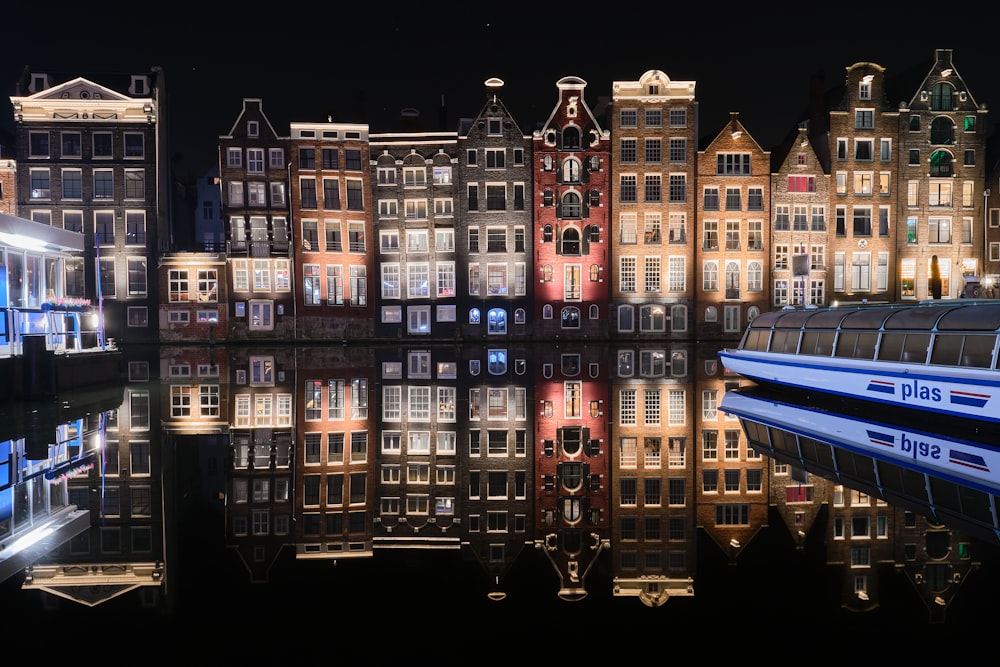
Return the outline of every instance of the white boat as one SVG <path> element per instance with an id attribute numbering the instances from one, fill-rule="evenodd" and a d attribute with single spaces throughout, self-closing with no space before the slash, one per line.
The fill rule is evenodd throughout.
<path id="1" fill-rule="evenodd" d="M 895 305 L 783 310 L 761 314 L 750 323 L 738 347 L 722 349 L 718 354 L 727 370 L 760 384 L 807 394 L 815 392 L 963 418 L 1000 424 L 1000 372 L 997 368 L 997 348 L 1000 329 L 1000 302 L 954 300 Z"/>

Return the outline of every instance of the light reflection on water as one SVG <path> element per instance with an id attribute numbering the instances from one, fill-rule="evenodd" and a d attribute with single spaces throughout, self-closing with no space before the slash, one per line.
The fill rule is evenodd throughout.
<path id="1" fill-rule="evenodd" d="M 98 464 L 43 488 L 44 475 L 7 487 L 8 534 L 64 501 L 90 509 L 90 528 L 55 545 L 30 570 L 5 580 L 5 593 L 27 610 L 147 610 L 184 618 L 207 602 L 229 611 L 300 607 L 305 590 L 336 597 L 387 600 L 418 613 L 583 614 L 573 608 L 642 621 L 658 606 L 680 619 L 726 612 L 782 617 L 794 606 L 796 617 L 838 621 L 848 612 L 872 619 L 954 623 L 994 590 L 996 547 L 959 530 L 765 455 L 750 445 L 739 421 L 718 410 L 725 391 L 742 384 L 717 362 L 715 345 L 664 342 L 532 345 L 505 341 L 487 345 L 276 347 L 165 347 L 125 351 L 131 375 L 119 408 L 106 412 Z M 88 411 L 73 428 L 90 432 L 102 405 Z"/>

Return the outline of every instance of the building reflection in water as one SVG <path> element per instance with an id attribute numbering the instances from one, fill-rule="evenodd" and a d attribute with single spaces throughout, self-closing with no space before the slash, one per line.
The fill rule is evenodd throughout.
<path id="1" fill-rule="evenodd" d="M 481 584 L 467 589 L 501 603 L 512 592 L 572 601 L 607 597 L 608 605 L 660 607 L 675 597 L 696 598 L 714 586 L 698 563 L 721 561 L 737 571 L 767 534 L 787 530 L 791 553 L 820 549 L 826 570 L 840 581 L 836 604 L 861 612 L 878 606 L 886 573 L 903 573 L 913 585 L 912 605 L 925 605 L 930 620 L 944 620 L 944 613 L 981 562 L 980 552 L 997 547 L 995 533 L 966 531 L 959 512 L 918 511 L 907 499 L 838 469 L 792 459 L 776 444 L 799 436 L 722 409 L 726 392 L 751 384 L 725 372 L 712 345 L 633 342 L 554 344 L 346 346 L 176 346 L 126 352 L 130 382 L 107 404 L 82 406 L 78 415 L 55 415 L 40 446 L 37 426 L 27 437 L 7 433 L 2 536 L 6 548 L 64 514 L 75 513 L 72 527 L 39 543 L 46 551 L 5 558 L 5 579 L 21 579 L 19 593 L 48 608 L 72 602 L 98 607 L 115 598 L 160 611 L 174 611 L 179 562 L 214 562 L 256 586 L 282 586 L 282 573 L 329 562 L 343 577 L 366 562 L 393 562 L 391 554 L 404 554 L 408 563 L 463 562 Z"/>

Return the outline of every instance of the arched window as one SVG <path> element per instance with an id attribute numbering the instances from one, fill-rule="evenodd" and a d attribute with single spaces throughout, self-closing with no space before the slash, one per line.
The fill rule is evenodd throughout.
<path id="1" fill-rule="evenodd" d="M 521 325 L 525 324 L 526 318 L 526 314 L 524 308 L 517 308 L 514 313 L 514 321 L 516 325 Z"/>
<path id="2" fill-rule="evenodd" d="M 506 333 L 507 329 L 506 310 L 498 308 L 493 308 L 488 311 L 488 334 L 501 334 Z"/>
<path id="3" fill-rule="evenodd" d="M 562 232 L 561 245 L 561 254 L 566 255 L 579 255 L 581 246 L 579 230 L 573 227 L 568 227 Z"/>
<path id="4" fill-rule="evenodd" d="M 542 242 L 551 242 L 553 239 L 553 230 L 552 225 L 546 225 L 543 228 Z"/>
<path id="5" fill-rule="evenodd" d="M 490 349 L 488 352 L 488 372 L 492 375 L 502 375 L 506 373 L 507 357 L 507 351 L 502 349 Z"/>
<path id="6" fill-rule="evenodd" d="M 562 173 L 562 182 L 567 183 L 579 183 L 581 179 L 581 164 L 579 160 L 575 158 L 568 158 L 563 162 Z"/>
<path id="7" fill-rule="evenodd" d="M 930 176 L 937 176 L 946 177 L 952 175 L 952 167 L 953 163 L 952 156 L 948 151 L 943 150 L 939 150 L 932 153 L 930 160 Z"/>
<path id="8" fill-rule="evenodd" d="M 591 264 L 589 272 L 589 278 L 591 282 L 598 282 L 600 279 L 600 266 L 596 264 Z"/>
<path id="9" fill-rule="evenodd" d="M 717 306 L 709 306 L 705 308 L 705 313 L 704 317 L 706 322 L 717 322 Z"/>
<path id="10" fill-rule="evenodd" d="M 591 304 L 589 308 L 589 319 L 594 320 L 600 319 L 599 305 L 595 304 Z"/>
<path id="11" fill-rule="evenodd" d="M 644 332 L 661 332 L 665 330 L 665 310 L 664 306 L 657 304 L 652 305 L 645 305 L 640 307 L 640 330 Z"/>
<path id="12" fill-rule="evenodd" d="M 580 326 L 580 312 L 578 307 L 564 307 L 561 312 L 561 324 L 562 328 L 567 328 L 578 329 Z"/>
<path id="13" fill-rule="evenodd" d="M 561 499 L 563 517 L 566 522 L 571 524 L 576 523 L 581 519 L 582 497 L 566 497 Z"/>
<path id="14" fill-rule="evenodd" d="M 687 306 L 678 304 L 676 304 L 671 306 L 670 313 L 671 331 L 676 332 L 687 332 Z"/>
<path id="15" fill-rule="evenodd" d="M 543 319 L 549 320 L 553 318 L 553 307 L 549 304 L 544 304 L 542 312 Z"/>
<path id="16" fill-rule="evenodd" d="M 687 375 L 687 356 L 685 352 L 681 351 L 671 351 L 671 375 L 674 377 L 683 377 Z"/>
<path id="17" fill-rule="evenodd" d="M 571 191 L 564 194 L 561 200 L 559 213 L 561 218 L 569 218 L 578 219 L 582 217 L 582 205 L 580 196 L 577 192 Z"/>
<path id="18" fill-rule="evenodd" d="M 481 314 L 479 308 L 472 308 L 469 312 L 469 324 L 480 324 Z"/>
<path id="19" fill-rule="evenodd" d="M 755 260 L 748 262 L 747 270 L 748 276 L 747 282 L 749 291 L 758 291 L 762 290 L 763 271 L 761 262 Z"/>
<path id="20" fill-rule="evenodd" d="M 543 169 L 546 171 L 551 171 L 553 168 L 553 157 L 550 155 L 545 155 L 543 158 Z"/>
<path id="21" fill-rule="evenodd" d="M 760 311 L 759 307 L 755 306 L 748 307 L 747 318 L 749 324 L 759 315 Z"/>
<path id="22" fill-rule="evenodd" d="M 572 126 L 568 126 L 562 130 L 562 148 L 568 150 L 579 150 L 581 146 L 581 136 L 579 128 Z"/>
<path id="23" fill-rule="evenodd" d="M 568 462 L 560 465 L 560 471 L 559 478 L 564 489 L 568 491 L 574 491 L 580 488 L 583 483 L 583 471 L 582 464 L 577 462 Z"/>
<path id="24" fill-rule="evenodd" d="M 729 299 L 740 298 L 740 267 L 738 262 L 728 262 L 726 266 L 726 273 L 725 277 L 726 283 L 725 299 Z"/>
<path id="25" fill-rule="evenodd" d="M 551 189 L 547 189 L 543 191 L 543 206 L 549 207 L 554 205 L 554 194 Z"/>
<path id="26" fill-rule="evenodd" d="M 951 111 L 953 108 L 953 99 L 954 89 L 950 84 L 943 82 L 936 83 L 932 89 L 931 104 L 931 109 L 937 111 Z"/>
<path id="27" fill-rule="evenodd" d="M 933 120 L 931 124 L 931 133 L 930 140 L 931 144 L 940 145 L 952 145 L 954 142 L 954 124 L 951 118 L 945 117 L 938 117 Z"/>
<path id="28" fill-rule="evenodd" d="M 552 282 L 554 273 L 552 265 L 547 264 L 542 267 L 542 280 L 545 282 Z"/>
<path id="29" fill-rule="evenodd" d="M 634 307 L 630 305 L 623 305 L 618 307 L 617 315 L 618 323 L 618 330 L 621 332 L 630 332 L 634 330 Z"/>

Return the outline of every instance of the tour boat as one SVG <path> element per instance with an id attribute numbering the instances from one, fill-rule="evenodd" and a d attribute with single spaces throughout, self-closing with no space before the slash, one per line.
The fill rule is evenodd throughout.
<path id="1" fill-rule="evenodd" d="M 718 354 L 727 370 L 763 385 L 809 394 L 814 392 L 962 418 L 1000 424 L 1000 372 L 997 365 L 1000 305 L 998 301 L 949 300 L 917 302 L 909 304 L 802 309 L 790 308 L 758 315 L 748 326 L 737 348 L 722 349 Z"/>

